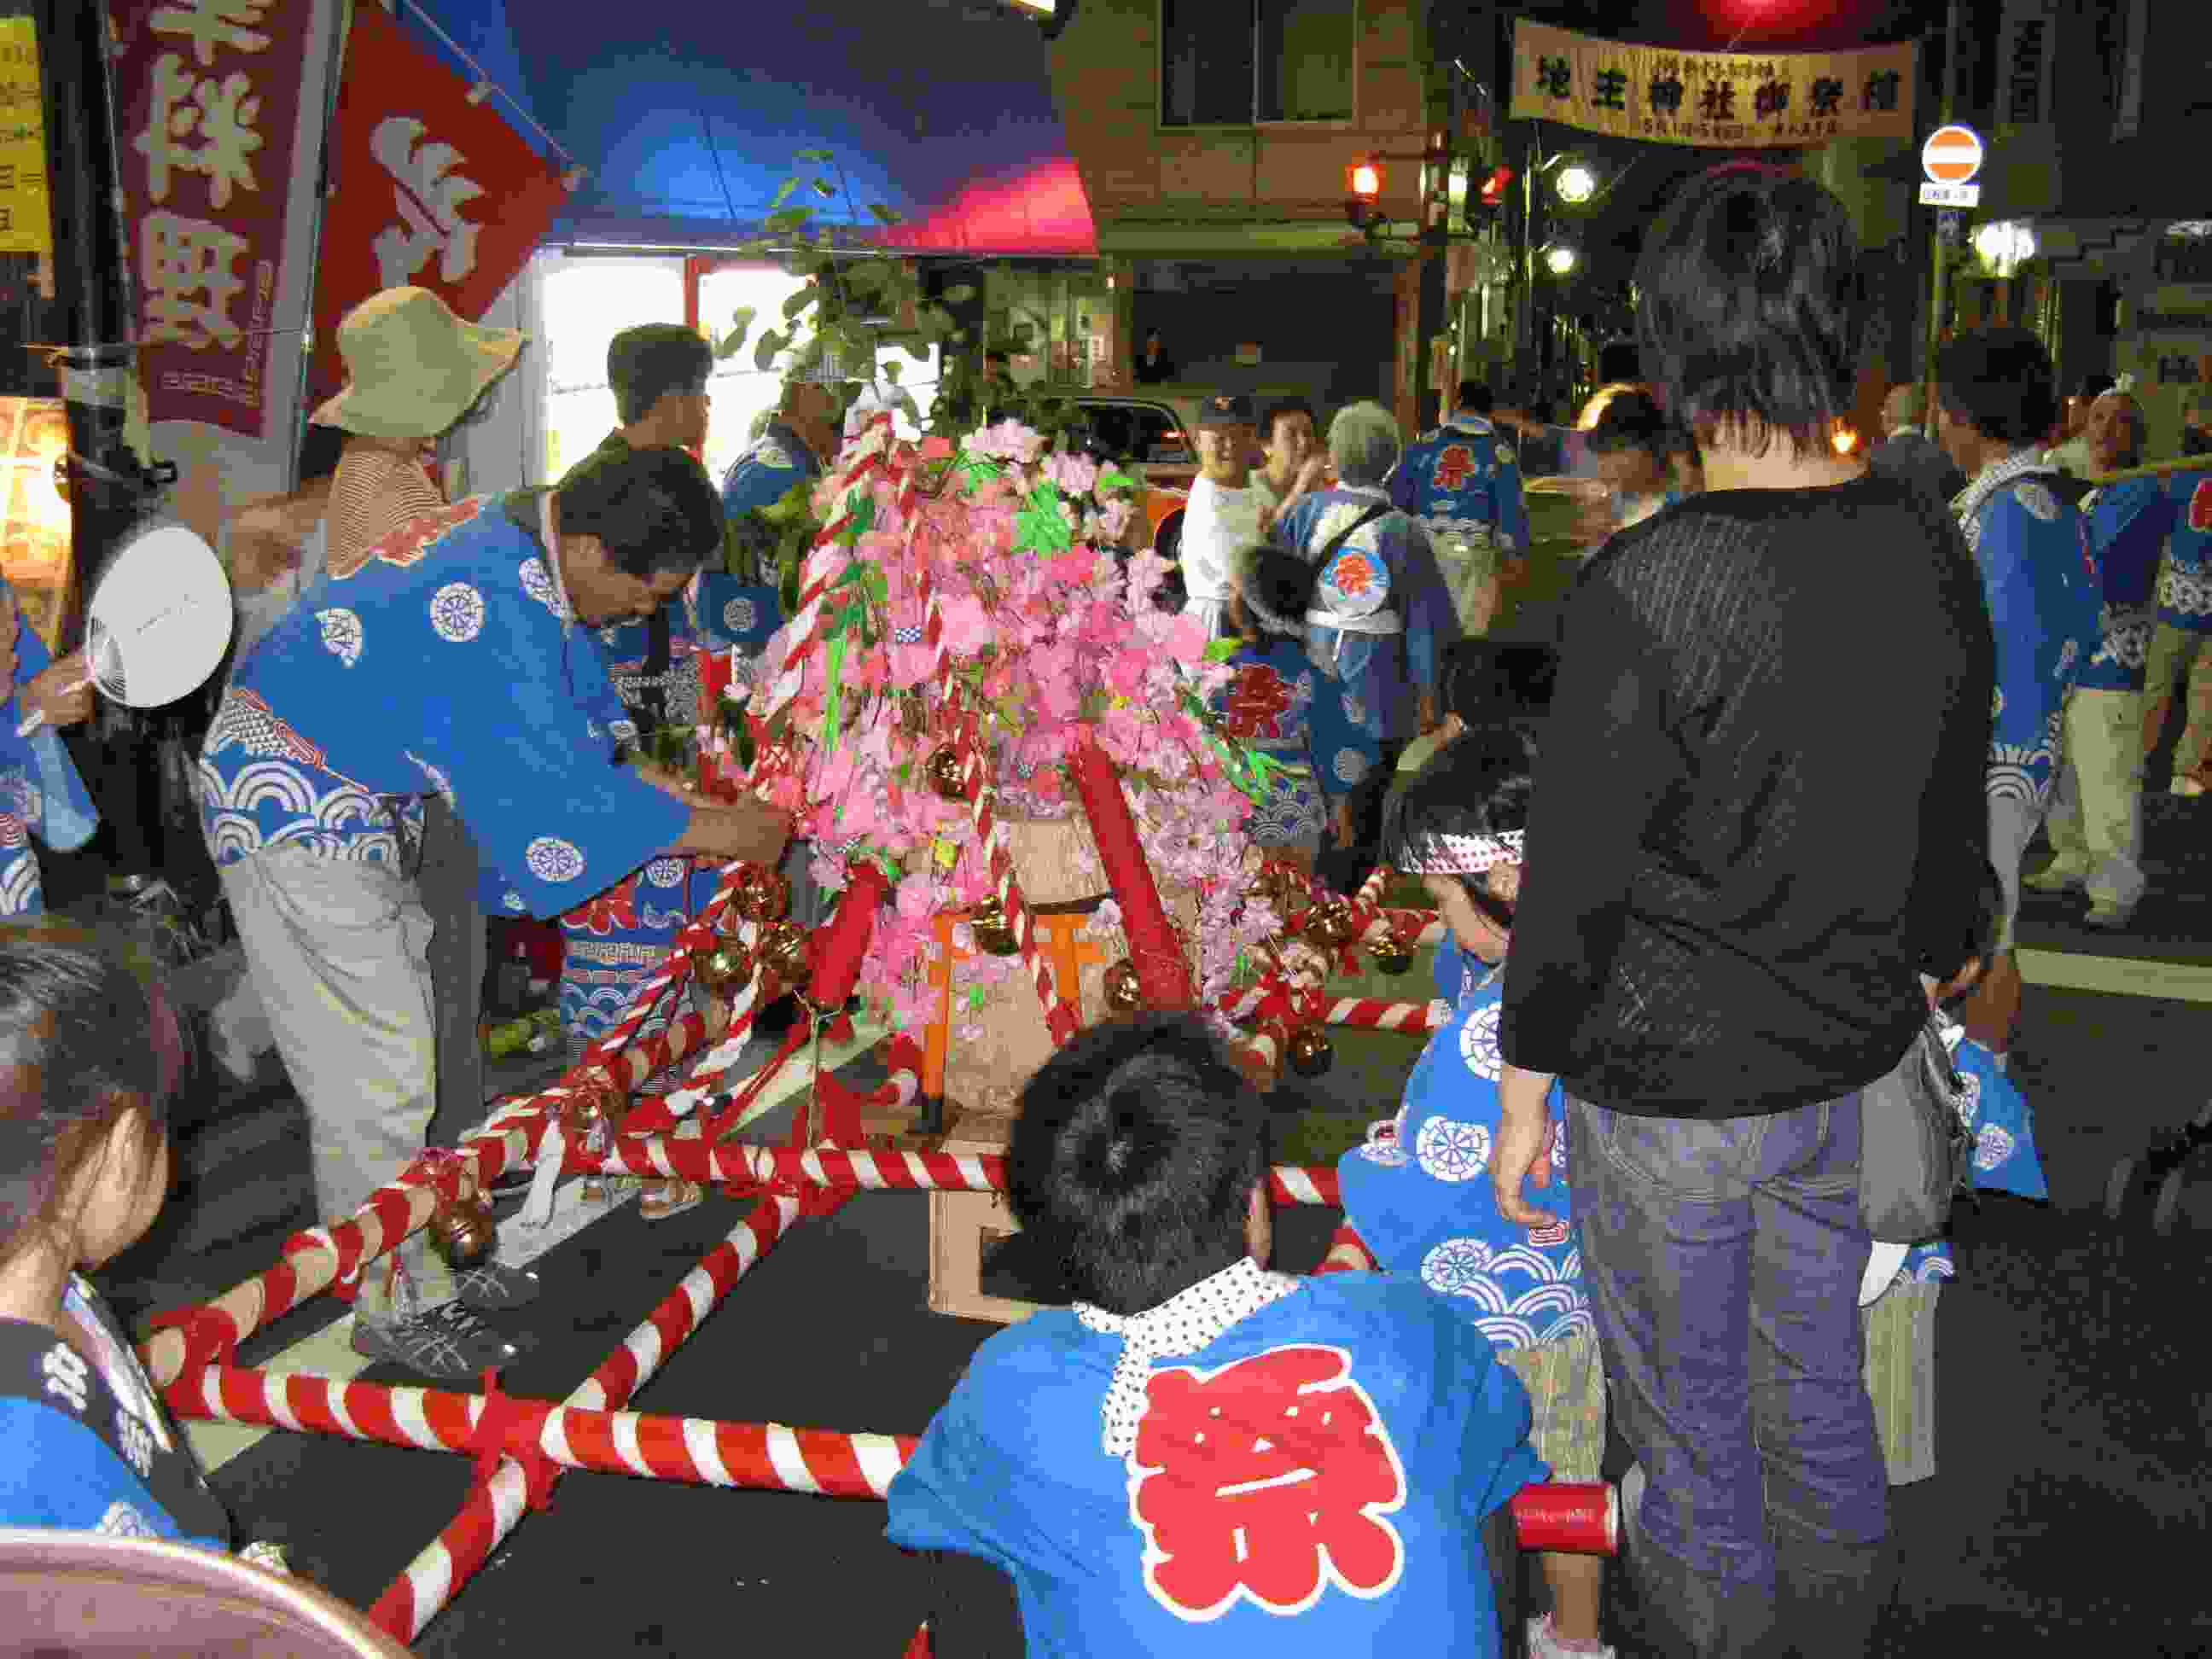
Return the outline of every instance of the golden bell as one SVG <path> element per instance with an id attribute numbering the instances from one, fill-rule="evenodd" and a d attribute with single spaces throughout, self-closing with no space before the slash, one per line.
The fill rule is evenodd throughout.
<path id="1" fill-rule="evenodd" d="M 935 793 L 948 801 L 961 801 L 968 799 L 962 765 L 956 751 L 950 744 L 935 749 L 924 763 L 924 775 Z"/>
<path id="2" fill-rule="evenodd" d="M 1109 1010 L 1116 1013 L 1133 1012 L 1146 1006 L 1140 975 L 1132 961 L 1124 959 L 1115 963 L 1107 969 L 1104 978 L 1104 996 Z"/>
<path id="3" fill-rule="evenodd" d="M 732 916 L 764 926 L 785 918 L 789 904 L 789 883 L 777 872 L 762 865 L 747 865 L 740 870 L 730 910 L 724 913 L 724 929 L 733 932 Z"/>
<path id="4" fill-rule="evenodd" d="M 611 1132 L 622 1113 L 622 1098 L 604 1084 L 586 1083 L 574 1089 L 560 1103 L 560 1120 L 564 1133 L 572 1140 L 581 1144 L 603 1127 Z"/>
<path id="5" fill-rule="evenodd" d="M 1334 1060 L 1333 1046 L 1324 1031 L 1318 1025 L 1304 1025 L 1291 1032 L 1286 1048 L 1286 1058 L 1291 1066 L 1302 1077 L 1317 1077 L 1328 1070 Z"/>
<path id="6" fill-rule="evenodd" d="M 1376 968 L 1387 975 L 1398 975 L 1407 971 L 1413 961 L 1413 950 L 1403 940 L 1393 935 L 1375 941 L 1367 948 Z"/>
<path id="7" fill-rule="evenodd" d="M 970 911 L 968 917 L 976 949 L 993 957 L 1007 957 L 1019 954 L 1019 941 L 1012 930 L 1007 926 L 998 900 L 994 897 L 986 900 Z"/>
<path id="8" fill-rule="evenodd" d="M 709 991 L 722 991 L 743 985 L 751 978 L 755 968 L 750 954 L 735 940 L 725 939 L 711 949 L 694 951 L 690 957 L 694 973 Z"/>
<path id="9" fill-rule="evenodd" d="M 456 1270 L 464 1271 L 481 1265 L 495 1253 L 498 1237 L 488 1207 L 471 1204 L 440 1205 L 430 1223 L 431 1243 L 447 1263 Z"/>
<path id="10" fill-rule="evenodd" d="M 793 921 L 782 920 L 769 925 L 756 948 L 757 959 L 789 988 L 801 986 L 810 975 L 807 932 Z"/>
<path id="11" fill-rule="evenodd" d="M 1358 934 L 1358 922 L 1349 904 L 1339 897 L 1310 907 L 1300 924 L 1307 939 L 1322 948 L 1334 950 L 1350 943 Z"/>

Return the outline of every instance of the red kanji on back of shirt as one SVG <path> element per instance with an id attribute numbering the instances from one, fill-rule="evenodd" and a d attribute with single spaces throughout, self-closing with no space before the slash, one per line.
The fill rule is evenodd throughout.
<path id="1" fill-rule="evenodd" d="M 2190 529 L 2198 533 L 2212 533 L 2212 478 L 2208 478 L 2197 485 L 2191 495 L 2188 510 L 2187 520 Z"/>
<path id="2" fill-rule="evenodd" d="M 1456 491 L 1464 482 L 1477 471 L 1473 454 L 1467 446 L 1455 444 L 1444 447 L 1434 465 L 1432 476 L 1437 486 L 1448 492 Z"/>
<path id="3" fill-rule="evenodd" d="M 1196 1621 L 1218 1618 L 1243 1596 L 1271 1613 L 1303 1613 L 1330 1588 L 1371 1600 L 1395 1587 L 1403 1567 L 1403 1542 L 1386 1516 L 1401 1507 L 1407 1493 L 1402 1462 L 1366 1391 L 1352 1379 L 1350 1357 L 1340 1348 L 1292 1344 L 1205 1373 L 1182 1366 L 1154 1370 L 1132 1459 L 1131 1516 L 1146 1535 L 1146 1583 L 1154 1598 L 1179 1618 Z"/>

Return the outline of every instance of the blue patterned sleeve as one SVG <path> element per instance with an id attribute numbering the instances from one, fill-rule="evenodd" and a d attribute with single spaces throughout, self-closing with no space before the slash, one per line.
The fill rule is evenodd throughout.
<path id="1" fill-rule="evenodd" d="M 455 669 L 455 686 L 432 710 L 422 739 L 429 757 L 451 781 L 456 810 L 532 915 L 545 920 L 558 915 L 617 882 L 678 841 L 689 824 L 689 808 L 612 761 L 605 734 L 591 735 L 604 702 L 592 689 L 606 677 L 592 640 L 562 636 L 560 624 L 537 607 L 496 606 Z"/>
<path id="2" fill-rule="evenodd" d="M 1419 514 L 1422 477 L 1425 477 L 1430 461 L 1427 444 L 1417 442 L 1405 452 L 1387 484 L 1391 502 L 1398 510 L 1409 514 Z"/>
<path id="3" fill-rule="evenodd" d="M 1516 459 L 1507 459 L 1509 448 L 1502 433 L 1497 440 L 1497 452 L 1490 486 L 1492 496 L 1492 520 L 1500 546 L 1509 552 L 1520 553 L 1528 549 L 1530 532 L 1521 471 Z"/>
<path id="4" fill-rule="evenodd" d="M 1400 556 L 1394 562 L 1403 582 L 1407 662 L 1414 690 L 1432 696 L 1438 689 L 1442 651 L 1458 634 L 1455 610 L 1425 533 L 1410 523 L 1395 533 L 1401 541 Z"/>

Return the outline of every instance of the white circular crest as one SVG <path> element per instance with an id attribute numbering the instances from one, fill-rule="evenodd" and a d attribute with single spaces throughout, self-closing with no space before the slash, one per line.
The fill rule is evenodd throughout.
<path id="1" fill-rule="evenodd" d="M 1486 1170 L 1491 1150 L 1491 1135 L 1486 1125 L 1434 1115 L 1421 1127 L 1414 1152 L 1422 1169 L 1433 1177 L 1449 1183 L 1474 1179 Z"/>
<path id="2" fill-rule="evenodd" d="M 1995 1125 L 1984 1126 L 1977 1138 L 1973 1158 L 1975 1168 L 1984 1172 L 1994 1170 L 2011 1155 L 2015 1146 L 2014 1139 L 2009 1133 Z"/>
<path id="3" fill-rule="evenodd" d="M 1495 453 L 1498 464 L 1501 465 L 1515 465 L 1517 462 L 1517 455 L 1514 448 L 1509 445 L 1501 443 L 1497 446 Z"/>
<path id="4" fill-rule="evenodd" d="M 634 721 L 625 719 L 610 722 L 609 735 L 618 742 L 633 742 L 638 738 L 638 727 Z"/>
<path id="5" fill-rule="evenodd" d="M 2069 638 L 2063 645 L 2055 672 L 2057 676 L 2063 678 L 2073 666 L 2079 654 L 2078 642 Z"/>
<path id="6" fill-rule="evenodd" d="M 1449 1295 L 1474 1295 L 1479 1292 L 1492 1261 L 1492 1251 L 1485 1241 L 1469 1237 L 1447 1240 L 1433 1247 L 1425 1256 L 1420 1271 L 1423 1282 L 1434 1291 Z"/>
<path id="7" fill-rule="evenodd" d="M 1347 785 L 1356 785 L 1365 776 L 1369 767 L 1365 758 L 1355 750 L 1343 749 L 1337 752 L 1331 769 L 1338 781 Z"/>
<path id="8" fill-rule="evenodd" d="M 755 601 L 749 598 L 738 597 L 727 601 L 723 610 L 722 617 L 725 627 L 731 634 L 740 635 L 752 632 L 757 623 L 757 610 Z"/>
<path id="9" fill-rule="evenodd" d="M 1461 1027 L 1460 1050 L 1467 1067 L 1477 1076 L 1493 1082 L 1501 1076 L 1503 1064 L 1498 1036 L 1502 1009 L 1501 1003 L 1492 1003 L 1473 1012 Z"/>
<path id="10" fill-rule="evenodd" d="M 531 842 L 526 850 L 526 863 L 532 874 L 548 883 L 562 883 L 572 880 L 582 873 L 586 862 L 580 850 L 572 843 L 558 837 L 541 836 Z"/>
<path id="11" fill-rule="evenodd" d="M 1983 1080 L 1979 1074 L 1968 1071 L 1961 1071 L 1959 1074 L 1963 1088 L 1956 1100 L 1956 1109 L 1963 1125 L 1971 1129 L 1978 1120 Z"/>
<path id="12" fill-rule="evenodd" d="M 685 871 L 685 860 L 672 858 L 653 860 L 646 866 L 647 880 L 652 884 L 663 887 L 675 887 L 683 882 Z"/>
<path id="13" fill-rule="evenodd" d="M 481 632 L 485 615 L 482 594 L 468 582 L 456 581 L 445 585 L 432 597 L 429 606 L 430 621 L 435 632 L 448 642 L 465 642 L 474 640 Z"/>
<path id="14" fill-rule="evenodd" d="M 2021 483 L 2015 494 L 2022 505 L 2037 519 L 2045 522 L 2054 521 L 2059 514 L 2059 502 L 2048 487 L 2038 482 L 2032 480 Z"/>
<path id="15" fill-rule="evenodd" d="M 520 913 L 526 910 L 526 904 L 520 896 L 510 890 L 503 895 L 502 905 L 510 912 Z"/>
<path id="16" fill-rule="evenodd" d="M 1993 690 L 1992 719 L 2002 716 L 2006 704 L 2003 690 L 2001 687 Z"/>
<path id="17" fill-rule="evenodd" d="M 349 609 L 336 608 L 317 611 L 316 616 L 324 645 L 349 668 L 354 665 L 361 654 L 363 641 L 363 628 L 358 615 Z"/>

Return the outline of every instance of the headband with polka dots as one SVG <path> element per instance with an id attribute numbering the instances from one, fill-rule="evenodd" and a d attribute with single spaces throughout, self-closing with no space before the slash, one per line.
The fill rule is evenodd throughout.
<path id="1" fill-rule="evenodd" d="M 1406 874 L 1480 874 L 1498 865 L 1523 863 L 1524 831 L 1514 830 L 1495 835 L 1470 836 L 1448 833 L 1421 837 L 1411 857 L 1400 862 L 1399 868 Z"/>

